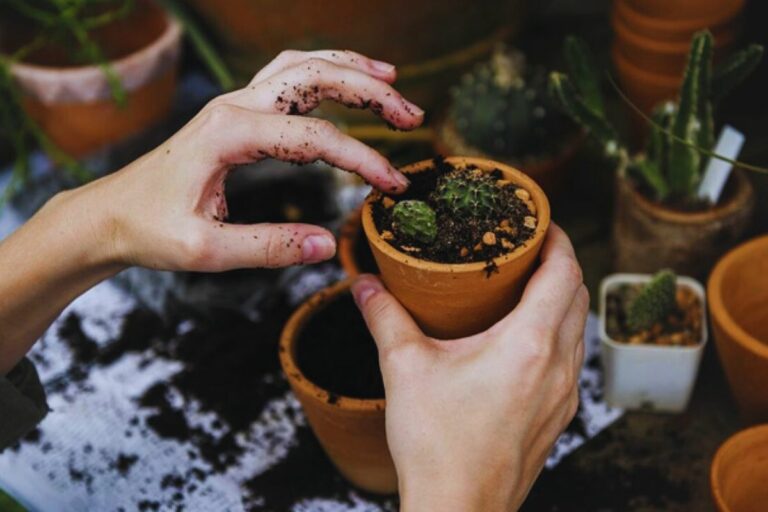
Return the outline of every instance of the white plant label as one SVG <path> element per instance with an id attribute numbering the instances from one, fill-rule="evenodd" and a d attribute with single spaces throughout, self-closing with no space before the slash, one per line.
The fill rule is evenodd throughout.
<path id="1" fill-rule="evenodd" d="M 698 195 L 700 198 L 709 200 L 713 204 L 717 204 L 732 169 L 732 164 L 718 158 L 710 157 L 705 170 L 703 178 L 699 186 Z M 714 153 L 723 157 L 734 160 L 738 157 L 744 142 L 745 138 L 743 134 L 729 125 L 725 125 L 722 130 L 714 149 Z"/>

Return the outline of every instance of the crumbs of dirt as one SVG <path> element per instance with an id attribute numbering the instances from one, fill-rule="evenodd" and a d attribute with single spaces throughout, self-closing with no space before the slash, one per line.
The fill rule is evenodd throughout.
<path id="1" fill-rule="evenodd" d="M 374 341 L 369 332 L 363 319 L 350 294 L 346 293 L 334 300 L 308 320 L 299 337 L 296 348 L 296 357 L 299 368 L 309 380 L 329 392 L 328 402 L 333 403 L 338 401 L 338 395 L 356 398 L 375 399 L 384 398 L 384 388 L 378 361 L 378 352 Z"/>
<path id="2" fill-rule="evenodd" d="M 627 325 L 627 310 L 631 302 L 637 295 L 642 288 L 643 284 L 625 284 L 608 291 L 606 298 L 606 329 L 608 336 L 617 341 L 630 344 L 649 344 L 663 346 L 695 346 L 700 342 L 702 333 L 702 303 L 694 291 L 687 286 L 681 285 L 677 286 L 676 297 L 677 307 L 667 317 L 664 321 L 654 324 L 651 328 L 638 332 L 632 332 Z"/>
<path id="3" fill-rule="evenodd" d="M 529 193 L 511 184 L 499 185 L 500 209 L 494 216 L 487 218 L 471 218 L 453 214 L 436 201 L 432 194 L 440 177 L 459 168 L 438 157 L 434 159 L 434 167 L 425 171 L 408 175 L 412 185 L 403 194 L 391 196 L 384 194 L 373 205 L 373 218 L 379 233 L 387 233 L 388 243 L 399 250 L 418 258 L 443 263 L 488 262 L 513 250 L 529 241 L 535 232 L 536 220 L 533 204 L 530 199 L 522 199 Z M 435 210 L 438 235 L 434 242 L 426 243 L 402 237 L 393 227 L 392 206 L 401 200 L 416 199 L 425 202 Z M 489 172 L 495 180 L 504 180 L 499 169 Z M 460 168 L 466 172 L 478 171 L 477 167 L 470 165 Z"/>

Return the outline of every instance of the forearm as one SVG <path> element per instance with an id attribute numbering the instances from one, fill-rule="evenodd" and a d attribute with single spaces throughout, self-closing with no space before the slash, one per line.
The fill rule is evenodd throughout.
<path id="1" fill-rule="evenodd" d="M 14 367 L 66 305 L 95 284 L 119 271 L 123 267 L 109 257 L 109 220 L 99 201 L 92 198 L 91 187 L 84 188 L 58 195 L 50 201 L 22 227 L 0 243 L 0 266 L 3 270 L 0 276 L 0 375 L 4 375 Z"/>

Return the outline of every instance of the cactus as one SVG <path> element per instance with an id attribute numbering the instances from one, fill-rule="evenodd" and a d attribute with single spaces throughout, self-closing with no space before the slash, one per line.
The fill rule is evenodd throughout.
<path id="1" fill-rule="evenodd" d="M 483 151 L 500 156 L 514 156 L 546 153 L 548 147 L 552 146 L 553 137 L 564 130 L 562 117 L 558 110 L 552 106 L 546 91 L 546 75 L 542 72 L 528 70 L 523 53 L 498 48 L 489 61 L 478 64 L 472 71 L 464 75 L 458 85 L 451 90 L 452 102 L 448 113 L 457 131 L 466 142 Z"/>
<path id="2" fill-rule="evenodd" d="M 638 332 L 650 328 L 655 324 L 664 320 L 676 308 L 676 276 L 671 270 L 662 270 L 653 276 L 652 280 L 643 286 L 639 293 L 629 304 L 627 310 L 627 325 L 632 332 Z"/>
<path id="3" fill-rule="evenodd" d="M 473 218 L 489 218 L 499 213 L 499 209 L 501 205 L 500 190 L 492 176 L 480 171 L 475 172 L 457 169 L 449 172 L 440 177 L 432 197 L 436 204 L 449 211 L 456 218 L 464 217 Z"/>
<path id="4" fill-rule="evenodd" d="M 392 217 L 392 227 L 397 233 L 407 239 L 416 241 L 428 244 L 433 242 L 437 236 L 436 213 L 427 203 L 417 200 L 404 200 L 399 202 L 393 207 Z"/>
<path id="5" fill-rule="evenodd" d="M 735 54 L 712 73 L 711 69 L 713 36 L 706 30 L 695 34 L 692 41 L 678 101 L 663 103 L 655 109 L 651 117 L 653 122 L 646 154 L 629 161 L 628 170 L 651 190 L 658 201 L 664 201 L 671 197 L 683 200 L 695 199 L 705 160 L 700 149 L 710 150 L 714 144 L 713 105 L 754 70 L 762 55 L 762 46 L 753 45 Z M 616 131 L 606 117 L 596 84 L 595 73 L 584 43 L 570 36 L 566 41 L 564 50 L 573 81 L 563 73 L 551 72 L 549 81 L 550 91 L 565 112 L 595 137 L 603 146 L 606 155 L 628 160 L 628 149 L 618 139 Z"/>

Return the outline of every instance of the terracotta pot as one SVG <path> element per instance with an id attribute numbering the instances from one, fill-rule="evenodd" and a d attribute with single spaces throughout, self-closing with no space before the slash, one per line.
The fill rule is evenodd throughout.
<path id="1" fill-rule="evenodd" d="M 631 180 L 619 177 L 617 181 L 616 203 L 613 225 L 613 237 L 615 253 L 615 270 L 623 272 L 653 273 L 661 268 L 670 268 L 681 274 L 690 275 L 700 279 L 705 277 L 719 257 L 740 241 L 748 228 L 754 208 L 754 193 L 750 181 L 743 172 L 738 170 L 733 173 L 720 204 L 706 211 L 685 212 L 671 209 L 654 202 L 639 193 Z"/>
<path id="2" fill-rule="evenodd" d="M 519 160 L 489 154 L 467 142 L 457 131 L 454 123 L 448 119 L 444 119 L 437 127 L 434 143 L 435 151 L 439 154 L 457 154 L 488 159 L 492 158 L 522 170 L 535 181 L 544 191 L 548 197 L 554 197 L 562 191 L 567 181 L 567 174 L 574 157 L 586 139 L 584 132 L 575 133 L 568 142 L 566 142 L 559 153 L 543 159 L 530 158 Z"/>
<path id="3" fill-rule="evenodd" d="M 346 218 L 340 230 L 337 253 L 340 264 L 348 277 L 355 277 L 363 273 L 371 273 L 378 274 L 378 269 L 368 244 L 364 237 L 362 226 L 361 212 L 362 208 L 356 208 Z"/>
<path id="4" fill-rule="evenodd" d="M 743 244 L 725 255 L 717 264 L 710 277 L 708 284 L 708 294 L 710 298 L 710 313 L 716 345 L 732 391 L 745 419 L 750 422 L 768 422 L 768 236 L 763 236 Z"/>
<path id="5" fill-rule="evenodd" d="M 12 65 L 11 72 L 25 93 L 24 108 L 57 146 L 76 157 L 85 155 L 101 147 L 138 133 L 163 119 L 170 109 L 175 88 L 182 33 L 181 26 L 152 1 L 137 2 L 136 11 L 126 19 L 106 26 L 96 38 L 107 55 L 114 56 L 111 65 L 122 81 L 128 96 L 126 108 L 121 108 L 112 100 L 109 86 L 103 71 L 98 66 L 70 66 L 56 49 L 33 55 L 32 60 Z"/>
<path id="6" fill-rule="evenodd" d="M 385 399 L 361 399 L 335 395 L 332 401 L 330 391 L 321 388 L 306 378 L 296 362 L 297 342 L 306 323 L 313 315 L 320 314 L 325 306 L 349 291 L 351 280 L 347 279 L 323 290 L 314 295 L 293 314 L 284 327 L 279 346 L 279 358 L 292 390 L 301 404 L 308 421 L 323 448 L 342 475 L 355 485 L 367 491 L 386 494 L 397 491 L 397 476 L 388 448 L 385 430 Z"/>
<path id="7" fill-rule="evenodd" d="M 738 432 L 721 445 L 714 457 L 710 471 L 710 483 L 714 500 L 720 512 L 763 512 L 768 502 L 768 440 L 768 425 L 761 425 Z"/>
<path id="8" fill-rule="evenodd" d="M 734 11 L 740 11 L 744 5 L 744 0 L 676 0 L 672 1 L 666 0 L 623 0 L 629 5 L 646 16 L 674 20 L 683 20 L 703 18 L 715 18 L 725 16 Z"/>
<path id="9" fill-rule="evenodd" d="M 616 69 L 618 81 L 622 90 L 633 103 L 644 112 L 650 113 L 657 104 L 663 101 L 676 99 L 683 75 L 675 76 L 660 75 L 648 72 L 632 64 L 615 46 L 612 51 L 613 63 Z M 645 126 L 642 121 L 634 120 L 641 126 Z"/>
<path id="10" fill-rule="evenodd" d="M 661 42 L 673 42 L 690 44 L 693 33 L 708 27 L 717 41 L 722 35 L 732 32 L 737 32 L 740 24 L 740 15 L 743 8 L 743 2 L 737 2 L 731 5 L 730 9 L 707 16 L 699 16 L 676 19 L 664 16 L 662 17 L 650 16 L 633 7 L 632 2 L 619 0 L 613 3 L 612 20 L 621 22 L 637 36 Z"/>
<path id="11" fill-rule="evenodd" d="M 443 339 L 457 338 L 477 333 L 488 328 L 510 311 L 518 301 L 535 264 L 550 222 L 550 209 L 547 197 L 538 185 L 527 175 L 508 165 L 486 159 L 466 157 L 448 157 L 445 161 L 458 167 L 471 165 L 488 172 L 498 168 L 506 178 L 529 192 L 537 210 L 538 222 L 533 238 L 511 252 L 495 259 L 498 271 L 488 275 L 485 262 L 458 264 L 446 264 L 423 260 L 401 252 L 382 239 L 375 225 L 372 214 L 372 203 L 380 197 L 379 191 L 372 192 L 364 202 L 362 216 L 363 227 L 386 286 L 413 316 L 425 332 L 432 336 Z M 417 173 L 434 167 L 431 159 L 405 166 L 401 171 L 407 174 Z"/>
<path id="12" fill-rule="evenodd" d="M 626 23 L 620 18 L 614 16 L 612 22 L 615 34 L 614 47 L 625 58 L 635 66 L 649 73 L 665 75 L 679 80 L 684 72 L 690 48 L 690 42 L 693 32 L 689 33 L 685 40 L 672 41 L 647 37 L 639 35 Z M 737 35 L 736 27 L 727 27 L 727 29 L 718 33 L 715 39 L 715 58 L 719 59 L 723 54 L 724 50 L 733 43 Z"/>
<path id="13" fill-rule="evenodd" d="M 349 48 L 372 57 L 398 65 L 398 88 L 406 97 L 428 110 L 435 107 L 444 92 L 461 72 L 473 63 L 489 55 L 495 42 L 513 35 L 524 22 L 526 6 L 524 0 L 482 0 L 470 3 L 460 0 L 433 0 L 417 2 L 406 0 L 337 0 L 330 9 L 326 3 L 313 0 L 286 0 L 279 3 L 251 0 L 193 0 L 194 7 L 210 22 L 228 48 L 226 53 L 231 65 L 244 77 L 250 79 L 253 73 L 286 48 L 309 50 L 325 48 Z M 360 118 L 359 112 L 338 109 L 333 112 L 348 117 Z M 448 31 L 446 27 L 462 26 L 460 31 Z"/>

